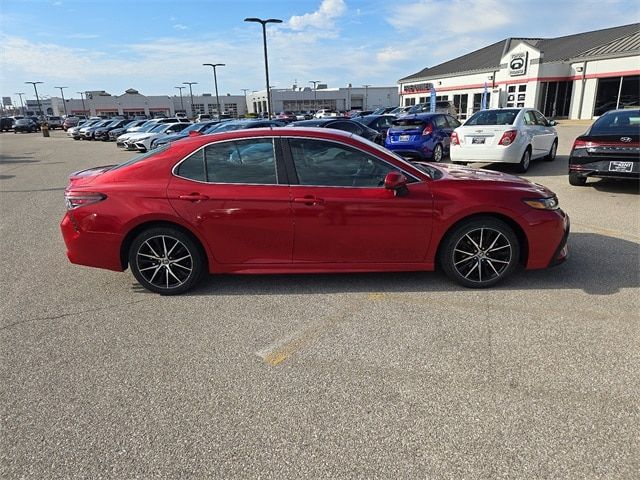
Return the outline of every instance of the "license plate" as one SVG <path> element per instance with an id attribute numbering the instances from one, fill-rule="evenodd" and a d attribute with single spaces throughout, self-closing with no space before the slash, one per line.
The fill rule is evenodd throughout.
<path id="1" fill-rule="evenodd" d="M 473 137 L 472 140 L 472 144 L 484 144 L 485 142 L 485 138 L 483 137 Z"/>
<path id="2" fill-rule="evenodd" d="M 632 172 L 633 170 L 633 162 L 613 161 L 611 161 L 609 165 L 609 171 L 618 172 Z"/>
<path id="3" fill-rule="evenodd" d="M 409 141 L 410 139 L 410 135 L 400 135 L 399 137 L 399 141 L 404 142 Z"/>

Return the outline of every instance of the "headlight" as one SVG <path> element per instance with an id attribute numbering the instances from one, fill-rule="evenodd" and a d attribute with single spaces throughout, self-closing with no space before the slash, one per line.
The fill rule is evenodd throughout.
<path id="1" fill-rule="evenodd" d="M 533 208 L 543 210 L 555 210 L 559 208 L 559 202 L 556 196 L 555 197 L 527 199 L 523 199 L 523 202 Z"/>

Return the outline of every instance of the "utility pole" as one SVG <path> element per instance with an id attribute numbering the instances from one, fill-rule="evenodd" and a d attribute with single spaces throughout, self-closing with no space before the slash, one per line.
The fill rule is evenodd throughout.
<path id="1" fill-rule="evenodd" d="M 321 82 L 322 81 L 318 81 L 314 80 L 313 81 L 309 81 L 308 83 L 312 83 L 314 88 L 314 104 L 313 109 L 315 110 L 319 109 L 317 107 L 317 84 Z"/>
<path id="2" fill-rule="evenodd" d="M 79 94 L 80 94 L 82 101 L 83 109 L 83 113 L 86 114 L 87 114 L 87 111 L 85 105 L 84 96 L 84 92 L 75 92 Z"/>
<path id="3" fill-rule="evenodd" d="M 181 86 L 177 86 L 173 88 L 179 89 L 180 95 L 181 104 L 181 108 L 182 112 L 186 113 L 184 109 L 183 101 L 182 90 L 186 88 L 186 87 Z"/>
<path id="4" fill-rule="evenodd" d="M 67 117 L 68 116 L 67 111 L 66 104 L 64 96 L 63 89 L 67 88 L 69 87 L 53 87 L 60 89 L 63 102 L 64 111 L 65 113 L 65 117 Z"/>
<path id="5" fill-rule="evenodd" d="M 44 115 L 43 114 L 41 105 L 36 85 L 44 83 L 44 82 L 39 81 L 33 82 L 28 81 L 24 83 L 27 84 L 32 84 L 34 88 L 40 116 Z"/>
<path id="6" fill-rule="evenodd" d="M 21 106 L 22 116 L 25 116 L 25 110 L 22 95 L 26 95 L 25 94 L 24 92 L 16 92 L 15 94 L 19 95 Z"/>
<path id="7" fill-rule="evenodd" d="M 191 115 L 192 120 L 195 120 L 195 116 L 193 104 L 193 100 L 192 85 L 199 83 L 197 82 L 183 82 L 183 84 L 189 85 L 190 95 L 191 107 L 191 111 L 192 117 Z"/>
<path id="8" fill-rule="evenodd" d="M 219 99 L 217 81 L 216 71 L 216 67 L 223 66 L 225 66 L 225 64 L 218 63 L 218 64 L 205 63 L 203 66 L 211 66 L 213 69 L 214 78 L 214 82 L 216 97 L 216 106 L 218 117 L 218 119 L 220 119 L 221 107 Z"/>

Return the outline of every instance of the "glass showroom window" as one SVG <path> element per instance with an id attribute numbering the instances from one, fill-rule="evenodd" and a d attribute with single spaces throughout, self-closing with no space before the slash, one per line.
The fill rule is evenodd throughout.
<path id="1" fill-rule="evenodd" d="M 635 76 L 605 78 L 599 79 L 597 89 L 595 105 L 593 115 L 598 117 L 610 110 L 621 108 L 639 107 L 640 103 L 640 76 Z"/>

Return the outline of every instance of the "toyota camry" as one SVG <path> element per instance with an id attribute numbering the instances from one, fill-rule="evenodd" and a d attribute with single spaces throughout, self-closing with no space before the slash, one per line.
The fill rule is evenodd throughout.
<path id="1" fill-rule="evenodd" d="M 509 174 L 460 166 L 407 161 L 380 146 L 353 134 L 330 129 L 281 127 L 241 130 L 187 138 L 113 166 L 101 166 L 72 174 L 65 195 L 67 210 L 61 223 L 68 258 L 72 263 L 118 271 L 130 268 L 137 281 L 148 290 L 162 294 L 179 294 L 192 288 L 207 274 L 231 274 L 393 271 L 428 271 L 440 268 L 452 279 L 465 287 L 488 287 L 508 277 L 516 268 L 543 269 L 566 259 L 569 218 L 559 207 L 557 196 L 545 187 Z"/>

